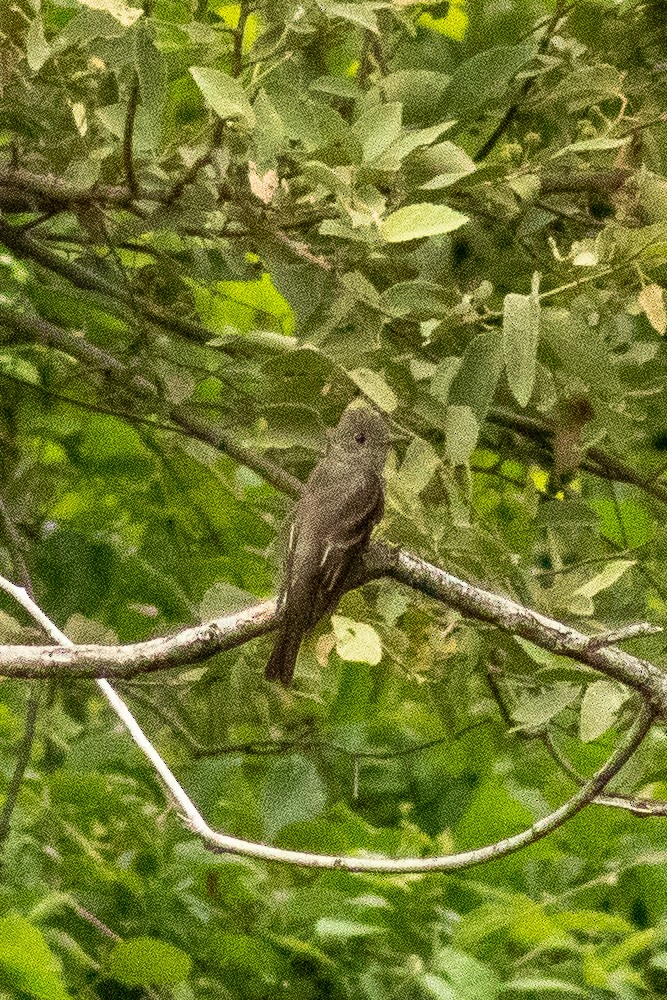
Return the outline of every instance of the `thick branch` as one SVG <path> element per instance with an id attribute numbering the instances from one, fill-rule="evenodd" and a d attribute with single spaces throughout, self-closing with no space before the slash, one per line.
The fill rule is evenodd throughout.
<path id="1" fill-rule="evenodd" d="M 590 637 L 574 628 L 519 604 L 513 600 L 476 587 L 444 571 L 405 551 L 389 549 L 376 543 L 372 556 L 378 560 L 378 574 L 383 573 L 454 607 L 466 617 L 490 623 L 508 633 L 520 636 L 553 653 L 570 657 L 637 690 L 655 706 L 657 712 L 663 717 L 667 717 L 667 674 L 659 667 L 613 646 L 596 648 Z"/>
<path id="2" fill-rule="evenodd" d="M 0 673 L 6 676 L 43 679 L 67 677 L 125 679 L 156 670 L 175 668 L 203 661 L 220 652 L 238 647 L 248 641 L 271 630 L 277 623 L 275 601 L 269 601 L 230 616 L 222 617 L 201 625 L 189 627 L 173 635 L 128 645 L 108 646 L 89 644 L 61 646 L 0 646 Z"/>
<path id="3" fill-rule="evenodd" d="M 595 647 L 588 635 L 504 597 L 474 586 L 409 553 L 374 542 L 355 586 L 373 577 L 387 575 L 455 608 L 468 618 L 487 622 L 511 634 L 520 636 L 554 653 L 570 657 L 637 690 L 650 702 L 661 717 L 667 718 L 667 675 L 657 666 L 613 646 Z M 275 602 L 267 602 L 239 613 L 186 629 L 174 635 L 123 646 L 81 645 L 66 649 L 50 646 L 0 646 L 0 672 L 6 676 L 40 678 L 57 676 L 127 678 L 140 674 L 203 661 L 219 652 L 236 647 L 271 630 L 277 624 Z"/>
<path id="4" fill-rule="evenodd" d="M 469 867 L 510 854 L 539 840 L 559 827 L 593 800 L 633 755 L 651 728 L 654 718 L 653 710 L 645 704 L 626 743 L 615 752 L 604 767 L 561 807 L 520 833 L 475 850 L 440 857 L 391 859 L 322 855 L 280 849 L 268 845 L 243 840 L 220 833 L 211 829 L 158 752 L 145 735 L 123 701 L 106 680 L 98 680 L 97 684 L 118 716 L 127 728 L 138 747 L 148 759 L 183 813 L 183 819 L 190 828 L 215 850 L 303 867 L 379 873 L 408 872 L 451 871 Z M 14 597 L 51 636 L 65 649 L 74 648 L 73 644 L 30 598 L 25 590 L 0 577 L 0 586 Z"/>

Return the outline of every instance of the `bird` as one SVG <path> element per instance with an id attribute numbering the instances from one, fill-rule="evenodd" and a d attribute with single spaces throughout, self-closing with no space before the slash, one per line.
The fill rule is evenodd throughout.
<path id="1" fill-rule="evenodd" d="M 327 432 L 328 442 L 325 453 L 308 478 L 292 517 L 284 564 L 283 581 L 278 603 L 280 618 L 279 634 L 265 669 L 266 680 L 280 680 L 285 687 L 291 684 L 302 639 L 327 614 L 333 611 L 345 590 L 352 569 L 367 547 L 373 529 L 384 514 L 384 487 L 383 470 L 393 438 L 384 419 L 369 407 L 352 403 L 343 413 L 337 426 Z"/>

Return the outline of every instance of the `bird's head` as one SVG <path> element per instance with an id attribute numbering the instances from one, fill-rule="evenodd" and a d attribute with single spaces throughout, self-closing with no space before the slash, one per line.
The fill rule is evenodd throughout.
<path id="1" fill-rule="evenodd" d="M 387 423 L 377 412 L 365 406 L 356 406 L 352 405 L 345 410 L 337 426 L 329 432 L 330 447 L 356 460 L 363 465 L 369 465 L 380 473 L 383 469 L 392 440 Z"/>

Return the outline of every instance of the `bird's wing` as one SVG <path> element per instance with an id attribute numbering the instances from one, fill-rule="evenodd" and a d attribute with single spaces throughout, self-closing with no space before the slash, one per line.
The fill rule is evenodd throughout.
<path id="1" fill-rule="evenodd" d="M 376 474 L 352 477 L 341 490 L 340 485 L 328 487 L 318 498 L 321 502 L 317 513 L 322 541 L 319 547 L 318 583 L 314 614 L 319 618 L 335 604 L 339 597 L 347 575 L 354 561 L 365 547 L 375 524 L 381 519 L 384 507 L 384 495 L 382 482 Z"/>

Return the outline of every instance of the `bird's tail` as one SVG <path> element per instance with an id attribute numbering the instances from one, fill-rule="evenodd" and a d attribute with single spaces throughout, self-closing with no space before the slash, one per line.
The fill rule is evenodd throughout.
<path id="1" fill-rule="evenodd" d="M 295 668 L 297 656 L 302 638 L 302 633 L 293 627 L 288 627 L 280 631 L 277 638 L 272 652 L 265 669 L 265 679 L 270 680 L 280 680 L 284 686 L 290 686 Z"/>

